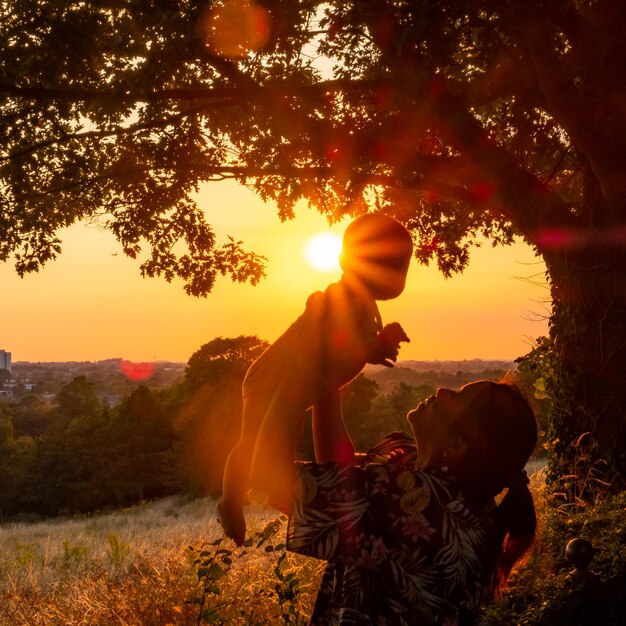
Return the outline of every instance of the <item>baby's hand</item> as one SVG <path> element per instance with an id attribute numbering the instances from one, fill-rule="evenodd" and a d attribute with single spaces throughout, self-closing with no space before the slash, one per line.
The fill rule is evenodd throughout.
<path id="1" fill-rule="evenodd" d="M 410 342 L 410 338 L 406 334 L 400 323 L 394 322 L 389 324 L 385 325 L 380 335 L 384 340 L 387 343 L 393 344 L 399 347 L 399 342 Z"/>
<path id="2" fill-rule="evenodd" d="M 393 367 L 393 364 L 397 359 L 401 342 L 410 342 L 410 338 L 406 334 L 400 323 L 394 322 L 385 326 L 379 335 L 379 339 L 382 350 L 380 363 L 388 367 Z"/>

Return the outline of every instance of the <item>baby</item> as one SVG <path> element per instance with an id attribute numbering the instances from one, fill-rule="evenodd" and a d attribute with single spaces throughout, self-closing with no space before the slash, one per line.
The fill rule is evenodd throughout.
<path id="1" fill-rule="evenodd" d="M 242 546 L 245 536 L 243 505 L 254 448 L 261 423 L 268 412 L 279 412 L 286 421 L 315 404 L 329 392 L 339 389 L 357 376 L 366 363 L 381 364 L 391 367 L 397 358 L 400 343 L 409 341 L 400 324 L 393 323 L 383 327 L 376 301 L 397 298 L 404 289 L 413 249 L 412 239 L 408 231 L 395 219 L 379 213 L 361 215 L 349 224 L 344 234 L 340 259 L 342 278 L 322 292 L 315 292 L 308 298 L 304 313 L 250 366 L 243 383 L 243 404 L 242 429 L 239 441 L 229 454 L 224 470 L 222 496 L 217 506 L 218 518 L 227 536 Z"/>

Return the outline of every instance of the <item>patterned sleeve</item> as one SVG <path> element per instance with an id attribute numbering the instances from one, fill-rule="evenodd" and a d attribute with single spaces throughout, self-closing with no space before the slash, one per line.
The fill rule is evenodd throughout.
<path id="1" fill-rule="evenodd" d="M 287 541 L 288 547 L 291 551 L 326 560 L 332 560 L 349 549 L 349 539 L 352 533 L 361 527 L 369 509 L 367 477 L 363 468 L 332 463 L 319 464 L 311 463 L 298 463 L 296 489 L 289 521 Z"/>
<path id="2" fill-rule="evenodd" d="M 366 467 L 347 466 L 331 462 L 323 464 L 307 463 L 298 463 L 296 494 L 293 501 L 288 530 L 288 546 L 291 551 L 326 560 L 342 559 L 350 563 L 364 556 L 363 543 L 381 535 L 380 513 L 387 508 L 387 489 L 383 486 L 389 482 L 388 470 L 407 463 L 414 463 L 414 448 L 408 435 L 392 433 L 371 449 L 366 458 Z M 376 560 L 376 546 L 371 546 L 367 557 Z"/>

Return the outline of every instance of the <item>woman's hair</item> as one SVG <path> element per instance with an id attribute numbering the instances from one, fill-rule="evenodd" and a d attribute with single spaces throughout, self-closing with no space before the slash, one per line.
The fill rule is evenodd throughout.
<path id="1" fill-rule="evenodd" d="M 514 565 L 528 553 L 534 542 L 536 530 L 536 513 L 524 468 L 537 443 L 537 424 L 533 410 L 521 391 L 514 383 L 506 381 L 498 382 L 493 381 L 475 399 L 456 423 L 470 450 L 469 467 L 463 469 L 462 484 L 468 492 L 479 500 L 493 498 L 505 489 L 506 493 L 492 514 L 495 525 L 495 541 L 489 556 L 494 577 L 494 584 L 496 593 L 503 587 Z"/>

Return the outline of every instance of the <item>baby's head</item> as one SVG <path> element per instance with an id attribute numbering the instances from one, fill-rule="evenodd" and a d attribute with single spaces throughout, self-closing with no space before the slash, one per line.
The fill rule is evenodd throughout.
<path id="1" fill-rule="evenodd" d="M 404 289 L 408 270 L 413 250 L 412 238 L 406 228 L 392 217 L 378 213 L 368 213 L 358 217 L 349 224 L 344 234 L 340 262 L 346 280 L 367 290 L 374 299 L 379 300 L 391 299 L 400 295 Z"/>

